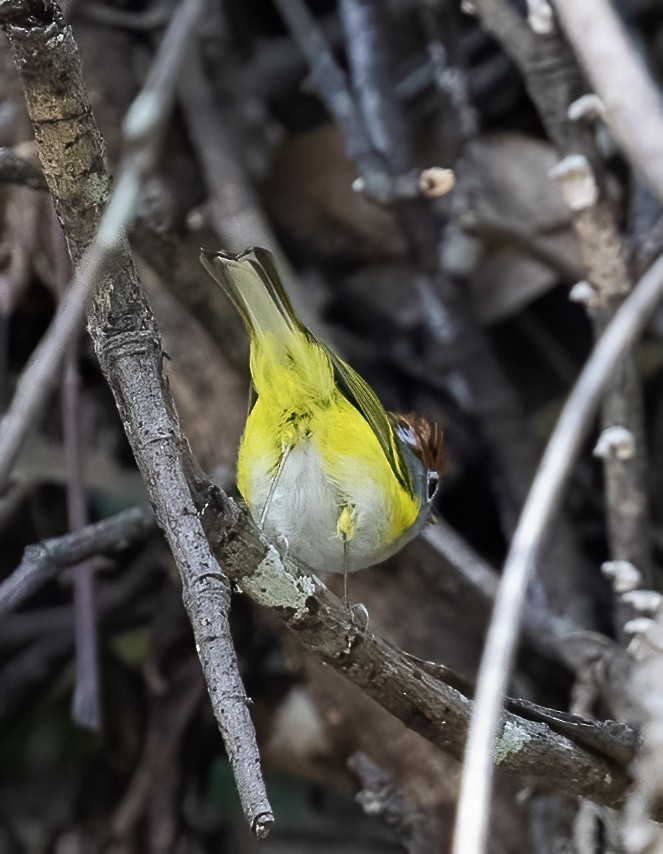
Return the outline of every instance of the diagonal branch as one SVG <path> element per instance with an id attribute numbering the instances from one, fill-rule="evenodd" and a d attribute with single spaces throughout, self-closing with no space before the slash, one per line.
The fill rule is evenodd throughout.
<path id="1" fill-rule="evenodd" d="M 22 561 L 12 574 L 0 584 L 0 618 L 16 607 L 44 584 L 66 568 L 97 555 L 116 553 L 129 547 L 152 531 L 155 526 L 154 516 L 148 506 L 129 509 L 96 523 L 58 538 L 53 538 L 26 548 Z"/>
<path id="2" fill-rule="evenodd" d="M 582 76 L 567 44 L 553 26 L 534 32 L 507 0 L 476 0 L 476 10 L 482 22 L 499 40 L 521 70 L 523 78 L 549 136 L 563 158 L 556 170 L 572 212 L 594 305 L 590 311 L 597 336 L 603 331 L 632 287 L 614 208 L 603 186 L 604 169 L 591 127 L 586 122 L 574 120 L 571 106 L 585 90 Z M 493 618 L 482 665 L 477 698 L 476 718 L 471 728 L 459 808 L 455 852 L 478 854 L 486 843 L 490 784 L 491 749 L 508 674 L 494 671 L 498 661 L 508 669 L 513 661 L 513 651 L 530 568 L 525 566 L 517 550 L 522 546 L 524 509 L 506 566 L 519 566 L 521 589 L 513 579 L 504 579 Z M 604 428 L 620 427 L 629 435 L 633 452 L 622 460 L 617 453 L 606 453 L 604 461 L 609 541 L 613 555 L 636 565 L 646 580 L 651 581 L 651 543 L 647 494 L 646 459 L 640 383 L 632 353 L 624 346 L 603 391 L 602 419 Z M 550 510 L 540 532 L 532 532 L 531 546 L 534 550 L 550 517 Z M 593 18 L 589 30 L 576 33 L 580 41 L 595 31 Z M 563 483 L 569 462 L 566 457 L 558 469 Z M 601 66 L 613 70 L 622 66 L 613 58 Z M 577 193 L 578 177 L 582 178 L 587 194 Z M 530 507 L 535 495 L 533 486 L 526 507 Z M 634 90 L 628 90 L 628 97 L 637 100 Z M 612 87 L 601 90 L 613 97 Z M 500 611 L 509 602 L 506 616 Z M 529 555 L 534 566 L 536 555 Z M 628 132 L 635 133 L 635 123 Z"/>
<path id="3" fill-rule="evenodd" d="M 229 576 L 253 601 L 272 610 L 293 631 L 307 650 L 340 672 L 402 722 L 442 750 L 457 758 L 461 758 L 473 705 L 464 682 L 446 668 L 417 660 L 373 633 L 369 626 L 362 631 L 351 621 L 346 607 L 314 576 L 305 573 L 267 544 L 247 514 L 239 514 L 233 502 L 208 482 L 200 482 L 196 502 L 205 508 L 204 519 L 208 535 Z M 611 804 L 623 803 L 630 780 L 625 765 L 633 754 L 638 738 L 628 725 L 575 720 L 576 728 L 563 729 L 562 715 L 549 710 L 542 714 L 541 710 L 514 700 L 513 712 L 505 713 L 495 756 L 498 767 L 536 778 L 546 786 Z M 556 715 L 560 718 L 560 729 L 551 727 Z"/>

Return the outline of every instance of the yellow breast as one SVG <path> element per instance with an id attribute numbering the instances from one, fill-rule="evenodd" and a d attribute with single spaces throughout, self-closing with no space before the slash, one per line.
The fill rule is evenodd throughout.
<path id="1" fill-rule="evenodd" d="M 319 571 L 342 571 L 344 562 L 343 542 L 338 523 L 343 513 L 352 517 L 352 535 L 348 545 L 349 569 L 359 569 L 383 559 L 386 551 L 403 537 L 417 519 L 420 503 L 408 494 L 396 478 L 378 440 L 362 415 L 336 388 L 330 363 L 321 347 L 305 339 L 298 344 L 307 348 L 306 354 L 296 353 L 291 361 L 275 358 L 268 344 L 252 351 L 251 367 L 258 398 L 247 420 L 238 458 L 238 487 L 257 521 L 265 510 L 264 526 L 266 535 L 285 537 L 291 555 Z M 287 458 L 282 466 L 277 485 L 270 496 L 270 489 L 283 455 L 287 451 Z M 301 364 L 308 368 L 303 374 Z"/>

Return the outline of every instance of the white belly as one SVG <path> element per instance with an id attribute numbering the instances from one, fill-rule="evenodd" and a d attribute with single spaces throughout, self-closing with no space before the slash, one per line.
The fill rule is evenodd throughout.
<path id="1" fill-rule="evenodd" d="M 337 530 L 340 513 L 347 504 L 356 508 L 356 533 L 347 545 L 348 571 L 361 569 L 383 560 L 403 543 L 403 536 L 390 549 L 385 546 L 389 539 L 388 522 L 392 515 L 383 495 L 358 460 L 356 468 L 357 476 L 341 495 L 338 488 L 325 474 L 316 445 L 304 439 L 292 449 L 283 465 L 263 520 L 263 531 L 269 539 L 285 538 L 289 555 L 320 573 L 344 571 L 344 543 Z M 273 479 L 258 460 L 247 473 L 246 496 L 254 519 L 260 523 Z M 403 535 L 408 539 L 416 533 L 416 529 Z"/>

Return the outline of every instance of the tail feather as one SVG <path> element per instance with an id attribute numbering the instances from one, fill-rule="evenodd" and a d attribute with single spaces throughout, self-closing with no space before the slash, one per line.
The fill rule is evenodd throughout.
<path id="1" fill-rule="evenodd" d="M 202 250 L 200 258 L 202 265 L 229 297 L 241 315 L 251 338 L 261 337 L 266 333 L 271 333 L 277 341 L 284 343 L 291 340 L 294 332 L 302 330 L 280 280 L 270 253 L 256 246 L 238 255 Z"/>

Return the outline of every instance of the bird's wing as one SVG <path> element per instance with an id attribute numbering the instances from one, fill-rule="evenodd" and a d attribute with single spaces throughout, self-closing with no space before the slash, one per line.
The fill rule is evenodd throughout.
<path id="1" fill-rule="evenodd" d="M 341 390 L 366 420 L 374 432 L 397 479 L 406 490 L 411 491 L 410 478 L 398 447 L 392 426 L 387 413 L 375 393 L 365 380 L 345 362 L 323 341 L 316 339 L 328 355 L 334 370 L 335 379 Z"/>
<path id="2" fill-rule="evenodd" d="M 249 384 L 248 406 L 247 409 L 247 419 L 251 412 L 258 398 L 258 395 L 252 380 Z"/>

